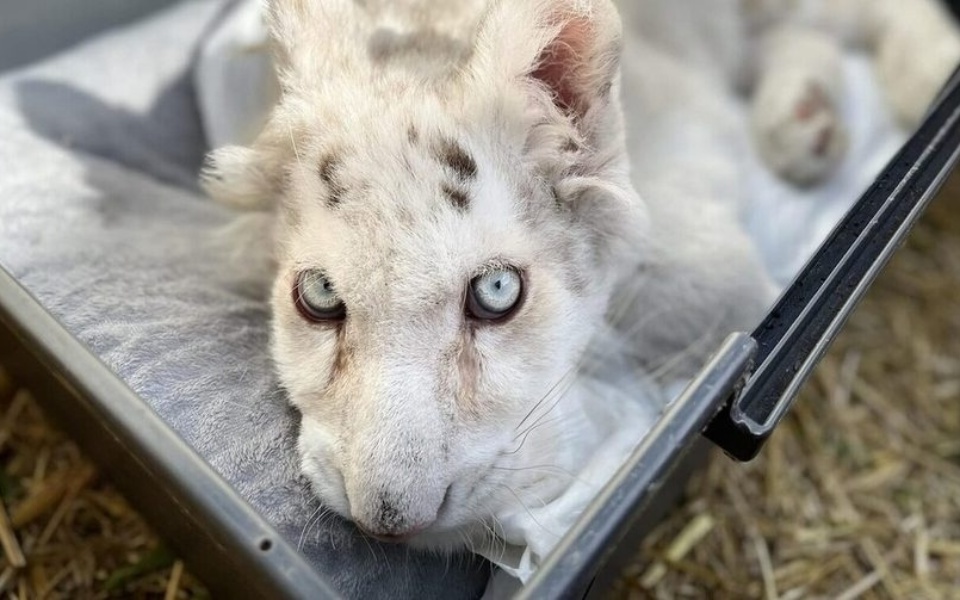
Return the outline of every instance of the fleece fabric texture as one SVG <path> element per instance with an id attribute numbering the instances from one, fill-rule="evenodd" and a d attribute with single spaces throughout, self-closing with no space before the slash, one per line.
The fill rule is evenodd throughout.
<path id="1" fill-rule="evenodd" d="M 481 595 L 491 570 L 488 564 L 470 556 L 442 557 L 360 538 L 351 525 L 321 512 L 298 469 L 295 445 L 299 419 L 276 384 L 267 354 L 268 310 L 254 267 L 246 274 L 224 244 L 211 243 L 237 216 L 200 195 L 195 178 L 206 150 L 190 74 L 199 41 L 221 16 L 226 2 L 204 0 L 182 3 L 138 25 L 110 33 L 39 64 L 0 76 L 0 263 L 145 400 L 201 456 L 348 598 L 469 598 Z"/>

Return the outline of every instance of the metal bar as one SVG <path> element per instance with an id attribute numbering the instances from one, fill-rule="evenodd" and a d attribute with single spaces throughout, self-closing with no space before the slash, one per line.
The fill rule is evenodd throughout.
<path id="1" fill-rule="evenodd" d="M 956 164 L 960 153 L 960 76 L 956 72 L 923 123 L 821 246 L 753 334 L 758 344 L 757 367 L 739 397 L 731 400 L 706 431 L 706 435 L 734 458 L 745 461 L 754 458 L 769 436 L 791 407 L 799 390 L 871 284 L 909 233 Z"/>

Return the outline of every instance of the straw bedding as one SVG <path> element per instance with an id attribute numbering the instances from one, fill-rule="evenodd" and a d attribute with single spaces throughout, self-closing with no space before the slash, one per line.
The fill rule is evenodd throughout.
<path id="1" fill-rule="evenodd" d="M 687 501 L 649 537 L 612 594 L 616 598 L 960 598 L 960 177 L 955 177 L 867 297 L 813 377 L 790 415 L 757 460 L 743 467 L 718 454 L 691 484 Z M 0 589 L 8 598 L 196 598 L 208 595 L 71 443 L 47 425 L 28 391 L 16 387 L 16 374 L 0 370 L 0 544 Z"/>

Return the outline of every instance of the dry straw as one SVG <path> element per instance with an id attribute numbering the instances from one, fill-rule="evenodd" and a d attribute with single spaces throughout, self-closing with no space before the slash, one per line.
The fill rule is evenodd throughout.
<path id="1" fill-rule="evenodd" d="M 138 516 L 108 484 L 97 480 L 96 471 L 73 444 L 46 423 L 29 392 L 16 388 L 9 373 L 0 368 L 0 541 L 4 552 L 0 562 L 0 597 L 21 600 L 31 599 L 118 598 L 195 598 L 207 595 L 196 580 L 183 573 L 183 565 L 169 554 Z"/>

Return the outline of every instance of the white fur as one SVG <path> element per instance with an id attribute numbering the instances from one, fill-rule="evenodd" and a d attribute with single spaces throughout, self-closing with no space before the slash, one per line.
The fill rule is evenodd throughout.
<path id="1" fill-rule="evenodd" d="M 427 526 L 414 542 L 446 548 L 483 538 L 498 518 L 558 497 L 600 442 L 585 434 L 592 388 L 578 379 L 600 344 L 623 349 L 634 370 L 680 378 L 690 374 L 725 333 L 753 327 L 774 292 L 738 220 L 742 167 L 737 149 L 749 144 L 728 99 L 715 86 L 756 90 L 754 141 L 774 171 L 805 185 L 826 177 L 843 150 L 841 124 L 826 102 L 812 123 L 791 118 L 811 83 L 841 94 L 831 43 L 862 43 L 877 49 L 883 75 L 885 48 L 910 43 L 920 56 L 928 43 L 940 49 L 933 67 L 915 70 L 926 83 L 944 75 L 953 46 L 901 31 L 897 21 L 864 4 L 867 26 L 848 18 L 853 0 L 823 0 L 798 7 L 786 0 L 644 0 L 620 6 L 630 29 L 620 76 L 620 21 L 609 0 L 508 0 L 471 2 L 340 0 L 275 0 L 270 11 L 282 99 L 256 142 L 214 152 L 204 180 L 211 195 L 239 206 L 278 210 L 273 352 L 281 379 L 303 416 L 300 446 L 304 471 L 327 505 L 377 535 L 401 535 Z M 526 300 L 515 318 L 501 325 L 470 324 L 463 315 L 463 296 L 470 278 L 494 263 L 523 268 L 527 285 Z M 339 328 L 308 324 L 295 311 L 291 292 L 297 271 L 322 268 L 346 303 L 348 318 Z M 465 184 L 470 206 L 457 211 L 440 190 L 452 175 L 436 153 L 449 140 L 476 161 L 476 177 Z M 893 98 L 903 119 L 919 119 L 932 91 Z M 825 122 L 838 131 L 826 155 L 810 147 Z M 319 164 L 336 158 L 336 185 L 318 175 Z M 752 47 L 770 46 L 770 62 L 750 61 Z M 928 0 L 914 0 L 928 16 L 909 21 L 933 28 Z M 620 104 L 621 91 L 635 109 L 625 125 Z M 561 70 L 538 69 L 544 59 L 560 61 Z M 937 24 L 941 37 L 955 39 L 956 33 Z"/>

